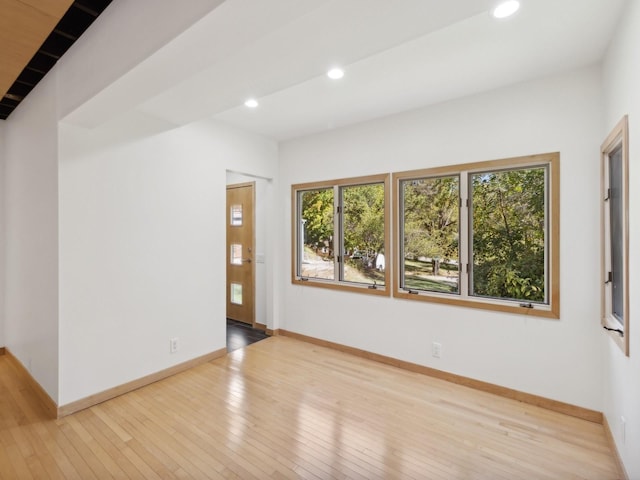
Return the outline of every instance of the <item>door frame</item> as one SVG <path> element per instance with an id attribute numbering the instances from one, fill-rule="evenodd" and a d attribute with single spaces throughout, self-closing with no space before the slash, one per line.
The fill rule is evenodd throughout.
<path id="1" fill-rule="evenodd" d="M 255 266 L 256 260 L 255 248 L 256 240 L 256 181 L 248 181 L 239 183 L 227 184 L 225 192 L 230 189 L 251 187 L 251 201 L 253 206 L 250 220 L 252 224 L 251 253 L 253 258 L 250 264 L 251 270 L 251 290 L 252 296 L 251 325 L 254 329 L 256 325 L 256 270 Z M 230 250 L 230 246 L 228 236 L 228 231 L 231 225 L 225 220 L 225 242 L 226 246 L 225 261 L 225 277 L 226 299 L 229 294 L 229 290 L 230 286 L 227 272 L 230 265 L 227 259 L 228 254 Z M 225 215 L 225 219 L 229 208 L 230 208 L 225 197 L 225 204 L 226 208 Z M 225 307 L 225 314 L 228 305 L 226 302 Z"/>

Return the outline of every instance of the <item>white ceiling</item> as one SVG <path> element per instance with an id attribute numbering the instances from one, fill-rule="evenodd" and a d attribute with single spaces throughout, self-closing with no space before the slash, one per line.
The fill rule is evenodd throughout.
<path id="1" fill-rule="evenodd" d="M 84 127 L 96 127 L 134 109 L 137 114 L 178 125 L 209 117 L 279 140 L 284 140 L 412 109 L 596 63 L 602 58 L 625 0 L 521 0 L 521 9 L 512 19 L 497 21 L 488 14 L 495 0 L 227 0 L 206 17 L 69 116 L 68 121 Z M 347 72 L 341 81 L 327 79 L 326 70 L 338 64 Z M 259 99 L 260 107 L 252 110 L 242 104 L 249 96 Z"/>

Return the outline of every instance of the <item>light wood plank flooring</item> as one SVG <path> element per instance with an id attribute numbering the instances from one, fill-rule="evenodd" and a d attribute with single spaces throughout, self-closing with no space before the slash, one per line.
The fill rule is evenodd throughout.
<path id="1" fill-rule="evenodd" d="M 602 426 L 535 407 L 288 338 L 274 337 L 235 351 L 225 357 L 59 420 L 46 420 L 44 411 L 5 358 L 0 356 L 0 478 L 14 479 L 171 478 L 308 479 L 345 478 L 460 479 L 618 479 L 616 467 Z"/>

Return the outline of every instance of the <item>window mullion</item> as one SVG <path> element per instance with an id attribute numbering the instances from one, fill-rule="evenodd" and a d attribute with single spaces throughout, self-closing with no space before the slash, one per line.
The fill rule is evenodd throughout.
<path id="1" fill-rule="evenodd" d="M 466 298 L 469 296 L 470 254 L 470 237 L 469 194 L 468 172 L 462 171 L 460 175 L 459 183 L 460 199 L 459 240 L 459 293 L 461 298 Z"/>
<path id="2" fill-rule="evenodd" d="M 398 272 L 398 288 L 405 289 L 405 264 L 404 260 L 405 256 L 405 244 L 404 240 L 405 236 L 405 208 L 404 204 L 405 200 L 404 195 L 404 189 L 405 181 L 394 182 L 394 188 L 398 188 L 396 193 L 398 201 L 398 210 L 393 214 L 398 216 L 394 220 L 398 226 L 398 235 L 393 241 L 398 243 L 397 249 L 398 254 L 395 258 L 393 254 L 388 257 L 394 261 L 395 261 L 394 267 Z"/>
<path id="3" fill-rule="evenodd" d="M 342 194 L 342 188 L 338 186 L 334 186 L 334 235 L 333 242 L 334 264 L 334 282 L 338 283 L 343 281 L 344 250 L 343 231 L 343 210 L 344 210 Z"/>
<path id="4" fill-rule="evenodd" d="M 551 245 L 551 241 L 550 237 L 552 233 L 551 218 L 552 220 L 551 209 L 552 196 L 550 192 L 551 170 L 549 165 L 545 166 L 544 199 L 544 204 L 545 208 L 544 217 L 544 257 L 545 301 L 546 305 L 551 303 L 550 294 L 551 296 L 551 270 L 550 265 Z"/>

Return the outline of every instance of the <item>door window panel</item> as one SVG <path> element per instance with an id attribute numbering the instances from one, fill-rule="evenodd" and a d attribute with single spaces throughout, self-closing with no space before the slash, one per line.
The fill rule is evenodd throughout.
<path id="1" fill-rule="evenodd" d="M 232 283 L 230 287 L 231 288 L 231 292 L 230 299 L 231 303 L 238 305 L 242 305 L 243 303 L 243 288 L 241 284 L 236 283 Z"/>
<path id="2" fill-rule="evenodd" d="M 243 208 L 242 204 L 231 205 L 231 226 L 242 226 L 243 222 Z"/>

